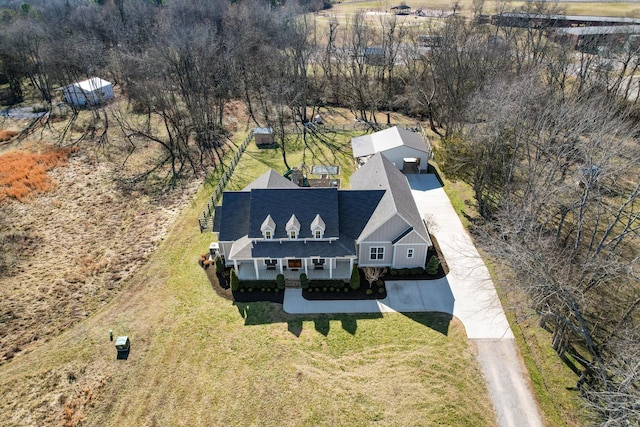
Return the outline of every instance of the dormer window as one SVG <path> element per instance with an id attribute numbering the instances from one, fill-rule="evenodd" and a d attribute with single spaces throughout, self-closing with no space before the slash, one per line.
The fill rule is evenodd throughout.
<path id="1" fill-rule="evenodd" d="M 287 235 L 288 233 L 290 239 L 297 239 L 300 231 L 300 224 L 295 215 L 292 215 L 288 222 L 287 222 L 286 227 Z"/>
<path id="2" fill-rule="evenodd" d="M 311 224 L 310 228 L 313 236 L 316 239 L 321 239 L 323 238 L 326 227 L 326 225 L 318 213 L 314 219 Z"/>
<path id="3" fill-rule="evenodd" d="M 272 239 L 275 232 L 276 225 L 274 220 L 272 219 L 270 215 L 268 215 L 262 224 L 260 228 L 264 238 L 268 240 Z"/>

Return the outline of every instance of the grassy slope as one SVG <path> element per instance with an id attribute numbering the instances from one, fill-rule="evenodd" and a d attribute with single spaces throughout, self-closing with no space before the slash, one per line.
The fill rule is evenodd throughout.
<path id="1" fill-rule="evenodd" d="M 217 295 L 197 262 L 199 253 L 206 251 L 211 235 L 198 233 L 196 218 L 212 189 L 204 187 L 190 206 L 186 208 L 149 262 L 131 279 L 128 288 L 108 306 L 73 329 L 29 353 L 20 354 L 13 361 L 0 367 L 0 387 L 5 397 L 0 403 L 0 425 L 76 424 L 83 419 L 86 425 L 369 425 L 494 425 L 494 415 L 481 374 L 460 323 L 438 315 L 292 316 L 283 313 L 278 305 L 263 303 L 235 305 Z M 131 336 L 132 350 L 128 361 L 115 361 L 115 350 L 108 338 L 108 330 Z M 265 164 L 256 162 L 256 175 Z"/>

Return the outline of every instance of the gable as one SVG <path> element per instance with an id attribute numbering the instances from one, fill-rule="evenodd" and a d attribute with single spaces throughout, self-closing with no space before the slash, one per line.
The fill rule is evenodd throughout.
<path id="1" fill-rule="evenodd" d="M 393 242 L 394 245 L 398 245 L 421 244 L 427 244 L 431 247 L 431 243 L 430 239 L 426 241 L 421 235 L 411 228 L 408 233 L 397 237 Z"/>
<path id="2" fill-rule="evenodd" d="M 387 216 L 383 221 L 371 221 L 371 226 L 366 228 L 358 240 L 358 242 L 391 242 L 395 239 L 410 227 L 405 220 L 398 215 Z"/>

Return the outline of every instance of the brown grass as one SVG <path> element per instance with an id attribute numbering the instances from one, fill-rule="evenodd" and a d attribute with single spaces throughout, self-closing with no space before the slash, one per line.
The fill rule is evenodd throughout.
<path id="1" fill-rule="evenodd" d="M 14 136 L 18 135 L 18 132 L 10 130 L 1 130 L 0 133 L 0 142 L 4 142 L 9 140 L 13 138 Z"/>
<path id="2" fill-rule="evenodd" d="M 0 201 L 9 198 L 25 201 L 33 193 L 45 193 L 55 189 L 55 184 L 51 179 L 47 172 L 56 167 L 67 163 L 69 154 L 74 151 L 71 147 L 61 149 L 50 149 L 41 153 L 33 153 L 22 151 L 15 151 L 0 155 Z M 2 140 L 2 134 L 9 131 L 1 131 L 0 140 Z"/>

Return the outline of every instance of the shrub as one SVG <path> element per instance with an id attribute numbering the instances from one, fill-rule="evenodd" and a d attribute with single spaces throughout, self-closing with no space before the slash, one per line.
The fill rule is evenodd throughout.
<path id="1" fill-rule="evenodd" d="M 365 293 L 368 295 L 370 295 L 374 292 L 373 291 L 371 288 L 367 288 L 369 289 L 366 289 Z"/>
<path id="2" fill-rule="evenodd" d="M 249 292 L 253 292 L 254 289 L 251 287 L 250 287 L 246 290 Z"/>
<path id="3" fill-rule="evenodd" d="M 343 290 L 346 294 L 349 290 L 349 288 L 348 287 L 344 287 Z"/>
<path id="4" fill-rule="evenodd" d="M 334 287 L 330 287 L 329 289 L 332 293 L 333 291 L 334 293 L 335 289 Z"/>
<path id="5" fill-rule="evenodd" d="M 399 272 L 395 269 L 391 269 L 393 270 L 390 270 L 390 274 L 393 276 L 397 275 L 398 273 Z"/>
<path id="6" fill-rule="evenodd" d="M 383 294 L 385 292 L 385 288 L 383 287 L 379 287 L 378 289 L 378 293 L 381 294 Z"/>
<path id="7" fill-rule="evenodd" d="M 225 264 L 220 255 L 217 255 L 215 259 L 216 273 L 220 274 L 224 273 L 225 269 Z"/>
<path id="8" fill-rule="evenodd" d="M 383 287 L 384 285 L 384 281 L 380 279 L 375 282 L 378 287 Z"/>
<path id="9" fill-rule="evenodd" d="M 360 285 L 360 274 L 358 269 L 357 266 L 353 266 L 352 275 L 351 273 L 350 287 L 355 290 L 359 289 Z"/>
<path id="10" fill-rule="evenodd" d="M 300 285 L 302 289 L 306 289 L 309 287 L 309 283 L 307 275 L 305 273 L 301 273 L 300 276 Z"/>
<path id="11" fill-rule="evenodd" d="M 437 256 L 433 255 L 433 257 L 432 255 L 427 263 L 426 268 L 427 275 L 428 274 L 433 275 L 437 273 L 440 265 L 440 262 Z"/>
<path id="12" fill-rule="evenodd" d="M 278 288 L 283 289 L 285 288 L 285 276 L 282 274 L 278 274 L 276 277 L 276 284 Z"/>
<path id="13" fill-rule="evenodd" d="M 237 275 L 235 269 L 231 269 L 230 278 L 230 286 L 233 291 L 237 291 L 240 287 L 240 282 Z"/>
<path id="14" fill-rule="evenodd" d="M 316 287 L 315 290 L 316 292 L 320 292 L 320 288 Z"/>
<path id="15" fill-rule="evenodd" d="M 324 287 L 322 288 L 323 292 L 327 292 L 328 288 L 326 287 Z"/>
<path id="16" fill-rule="evenodd" d="M 313 288 L 308 288 L 308 290 L 306 290 L 310 293 L 313 292 Z"/>

